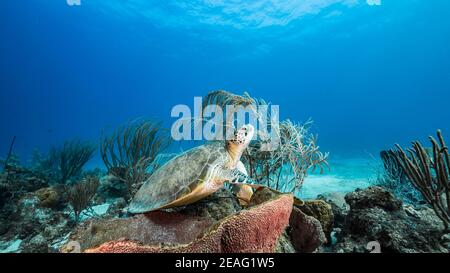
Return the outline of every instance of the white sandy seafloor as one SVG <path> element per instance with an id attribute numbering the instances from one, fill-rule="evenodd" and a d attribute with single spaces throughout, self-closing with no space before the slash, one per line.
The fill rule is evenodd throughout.
<path id="1" fill-rule="evenodd" d="M 302 187 L 298 194 L 298 197 L 304 199 L 314 199 L 320 194 L 330 192 L 338 192 L 345 193 L 353 191 L 358 188 L 368 188 L 376 179 L 380 164 L 372 158 L 352 158 L 350 159 L 339 159 L 330 161 L 330 171 L 326 170 L 323 175 L 317 171 L 306 178 Z"/>

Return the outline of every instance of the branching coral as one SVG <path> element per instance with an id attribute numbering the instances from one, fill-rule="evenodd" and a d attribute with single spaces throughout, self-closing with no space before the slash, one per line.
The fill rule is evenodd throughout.
<path id="1" fill-rule="evenodd" d="M 449 231 L 450 221 L 450 186 L 449 182 L 450 178 L 450 164 L 448 148 L 445 143 L 442 134 L 440 130 L 437 131 L 438 141 L 430 136 L 429 138 L 432 144 L 432 157 L 428 154 L 426 149 L 417 141 L 413 142 L 413 147 L 407 150 L 407 154 L 397 143 L 396 145 L 399 152 L 395 154 L 406 174 L 411 182 L 422 194 L 425 200 L 431 205 L 437 216 L 441 219 L 445 226 L 445 230 Z"/>
<path id="2" fill-rule="evenodd" d="M 217 90 L 208 93 L 203 99 L 203 109 L 208 105 L 217 105 L 224 108 L 228 105 L 241 106 L 246 106 L 254 104 L 259 104 L 257 99 L 253 98 L 246 92 L 242 95 L 234 94 L 224 90 Z"/>
<path id="3" fill-rule="evenodd" d="M 55 183 L 59 183 L 64 184 L 70 179 L 81 174 L 83 166 L 92 158 L 96 149 L 96 146 L 90 142 L 77 140 L 69 140 L 59 147 L 52 147 L 48 153 L 44 156 L 35 151 L 33 155 L 34 171 L 35 171 L 41 174 L 49 180 Z"/>
<path id="4" fill-rule="evenodd" d="M 62 147 L 60 151 L 60 160 L 61 182 L 64 183 L 69 179 L 74 176 L 80 174 L 83 167 L 93 156 L 96 148 L 92 143 L 88 142 L 83 142 L 79 140 L 73 140 L 71 141 L 66 141 Z"/>
<path id="5" fill-rule="evenodd" d="M 4 162 L 4 170 L 7 171 L 8 163 L 9 160 L 12 154 L 14 145 L 16 140 L 16 136 L 14 136 L 10 144 L 8 153 Z"/>
<path id="6" fill-rule="evenodd" d="M 312 122 L 310 121 L 304 124 L 295 123 L 289 120 L 281 121 L 279 126 L 280 142 L 277 149 L 266 151 L 260 149 L 261 143 L 257 142 L 251 145 L 244 155 L 244 161 L 248 164 L 251 176 L 258 181 L 264 181 L 268 186 L 284 192 L 295 192 L 301 188 L 305 179 L 310 171 L 314 171 L 316 168 L 320 168 L 321 174 L 324 170 L 324 167 L 328 167 L 328 153 L 322 153 L 317 144 L 317 136 L 313 135 L 309 133 L 309 128 Z"/>
<path id="7" fill-rule="evenodd" d="M 310 134 L 309 129 L 312 122 L 310 121 L 304 124 L 300 124 L 287 120 L 280 122 L 272 116 L 270 112 L 264 113 L 268 116 L 263 116 L 257 111 L 258 107 L 271 105 L 264 100 L 253 98 L 246 92 L 242 95 L 238 95 L 221 90 L 211 92 L 204 97 L 203 102 L 203 109 L 208 105 L 215 105 L 219 106 L 223 109 L 229 106 L 253 106 L 250 110 L 255 114 L 258 121 L 263 121 L 267 124 L 267 128 L 258 128 L 257 133 L 258 139 L 250 144 L 247 150 L 243 155 L 243 160 L 247 167 L 250 177 L 275 189 L 287 192 L 294 192 L 300 189 L 304 181 L 310 170 L 314 170 L 317 166 L 323 172 L 323 168 L 328 165 L 327 161 L 328 155 L 321 152 L 317 143 L 317 136 Z M 268 136 L 268 128 L 272 130 L 272 134 L 279 134 L 276 139 L 281 140 L 276 144 L 274 150 L 266 147 L 275 143 L 268 143 L 274 140 Z"/>
<path id="8" fill-rule="evenodd" d="M 159 153 L 169 146 L 170 139 L 161 128 L 160 124 L 148 121 L 144 121 L 136 124 L 131 122 L 128 126 L 117 129 L 115 133 L 108 137 L 104 137 L 101 143 L 100 153 L 103 161 L 107 168 L 109 173 L 120 179 L 126 183 L 129 197 L 131 197 L 139 187 L 149 176 L 148 169 Z"/>
<path id="9" fill-rule="evenodd" d="M 398 159 L 399 152 L 390 150 L 388 151 L 382 151 L 380 154 L 380 158 L 382 162 L 382 166 L 377 170 L 376 186 L 377 185 L 388 189 L 405 202 L 411 204 L 415 204 L 419 203 L 423 201 L 421 194 L 409 181 L 407 176 L 403 168 Z"/>
<path id="10" fill-rule="evenodd" d="M 313 171 L 318 167 L 323 174 L 324 167 L 328 167 L 328 153 L 322 153 L 317 144 L 318 136 L 309 133 L 309 126 L 312 122 L 310 121 L 306 124 L 298 124 L 294 123 L 289 120 L 287 120 L 280 123 L 281 142 L 280 149 L 275 151 L 275 160 L 281 161 L 279 173 L 281 173 L 282 169 L 285 164 L 290 167 L 293 173 L 293 177 L 284 184 L 284 192 L 288 189 L 293 192 L 299 189 L 302 185 L 309 171 Z"/>
<path id="11" fill-rule="evenodd" d="M 202 108 L 202 113 L 207 106 L 217 106 L 221 108 L 226 114 L 226 119 L 224 120 L 223 129 L 226 130 L 226 127 L 230 128 L 234 126 L 227 122 L 232 122 L 232 116 L 234 113 L 233 111 L 229 112 L 226 112 L 227 106 L 240 107 L 248 107 L 251 113 L 257 116 L 257 120 L 262 118 L 257 111 L 257 107 L 262 106 L 268 106 L 269 104 L 264 100 L 251 97 L 249 93 L 245 92 L 241 95 L 234 94 L 224 90 L 217 90 L 208 93 L 203 99 Z M 269 117 L 267 121 L 270 123 L 270 112 Z"/>
<path id="12" fill-rule="evenodd" d="M 380 152 L 380 157 L 383 163 L 383 166 L 387 176 L 394 180 L 398 180 L 398 181 L 402 182 L 406 180 L 406 175 L 398 159 L 398 151 L 394 151 L 390 150 L 388 151 L 384 151 Z"/>
<path id="13" fill-rule="evenodd" d="M 68 196 L 69 202 L 72 207 L 74 211 L 76 221 L 78 221 L 80 215 L 83 210 L 88 209 L 94 196 L 95 196 L 97 190 L 99 186 L 99 180 L 97 177 L 89 176 L 84 178 L 84 180 L 77 183 L 70 188 Z"/>
<path id="14" fill-rule="evenodd" d="M 8 164 L 10 159 L 12 155 L 14 145 L 16 140 L 16 136 L 14 136 L 10 144 L 9 150 L 4 162 L 4 170 L 6 173 L 6 181 L 8 181 L 9 175 L 9 168 Z"/>
<path id="15" fill-rule="evenodd" d="M 33 167 L 34 171 L 40 172 L 47 176 L 51 176 L 53 172 L 58 172 L 59 168 L 60 160 L 60 154 L 59 150 L 55 147 L 51 147 L 47 154 L 43 155 L 37 150 L 34 151 L 32 155 Z"/>

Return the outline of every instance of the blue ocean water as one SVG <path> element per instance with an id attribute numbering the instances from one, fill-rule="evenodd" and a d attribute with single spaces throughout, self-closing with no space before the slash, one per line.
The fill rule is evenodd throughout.
<path id="1" fill-rule="evenodd" d="M 309 117 L 315 121 L 313 131 L 318 134 L 321 150 L 330 152 L 332 165 L 325 184 L 319 191 L 307 187 L 317 176 L 311 176 L 305 185 L 305 196 L 311 196 L 325 188 L 347 190 L 349 185 L 365 185 L 373 173 L 369 166 L 380 150 L 391 148 L 395 142 L 407 146 L 411 140 L 424 140 L 439 128 L 450 136 L 450 2 L 446 0 L 263 0 L 246 1 L 196 0 L 191 1 L 113 0 L 79 0 L 80 5 L 69 5 L 67 0 L 32 0 L 24 1 L 4 0 L 0 12 L 0 156 L 6 155 L 12 137 L 17 136 L 14 150 L 24 162 L 28 160 L 33 149 L 46 150 L 51 146 L 74 137 L 96 141 L 102 132 L 139 117 L 161 120 L 168 128 L 172 124 L 171 109 L 176 104 L 193 105 L 193 96 L 203 96 L 212 90 L 223 89 L 237 93 L 248 92 L 280 106 L 280 117 L 305 122 Z M 98 157 L 90 162 L 90 166 L 102 165 Z"/>

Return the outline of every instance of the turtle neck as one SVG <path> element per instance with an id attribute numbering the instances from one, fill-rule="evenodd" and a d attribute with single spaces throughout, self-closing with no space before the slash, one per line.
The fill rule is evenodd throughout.
<path id="1" fill-rule="evenodd" d="M 226 149 L 231 160 L 230 163 L 230 167 L 235 166 L 239 162 L 241 157 L 244 150 L 243 145 L 239 145 L 229 141 L 226 145 Z"/>

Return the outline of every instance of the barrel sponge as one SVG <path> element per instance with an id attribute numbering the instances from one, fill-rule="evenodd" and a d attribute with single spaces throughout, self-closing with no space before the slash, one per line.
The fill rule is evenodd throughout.
<path id="1" fill-rule="evenodd" d="M 261 204 L 239 212 L 223 219 L 209 228 L 200 236 L 189 244 L 170 246 L 158 246 L 144 245 L 138 242 L 125 239 L 114 241 L 106 242 L 95 248 L 88 249 L 84 252 L 91 253 L 166 253 L 179 252 L 186 253 L 190 252 L 197 253 L 259 253 L 274 252 L 278 239 L 288 225 L 293 205 L 293 196 L 289 194 L 283 194 Z"/>

